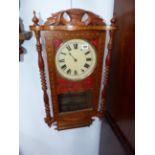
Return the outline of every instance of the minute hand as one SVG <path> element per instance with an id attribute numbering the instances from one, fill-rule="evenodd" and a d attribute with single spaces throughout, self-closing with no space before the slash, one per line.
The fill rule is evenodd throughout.
<path id="1" fill-rule="evenodd" d="M 77 59 L 69 52 L 69 54 L 73 59 L 76 63 Z"/>

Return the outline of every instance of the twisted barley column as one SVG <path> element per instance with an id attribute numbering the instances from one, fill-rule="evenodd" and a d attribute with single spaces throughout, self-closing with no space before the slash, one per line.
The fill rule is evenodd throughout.
<path id="1" fill-rule="evenodd" d="M 110 37 L 108 45 L 108 53 L 106 57 L 106 61 L 105 63 L 106 67 L 105 68 L 105 72 L 103 81 L 104 83 L 104 87 L 102 91 L 101 105 L 100 116 L 101 117 L 103 117 L 105 109 L 105 100 L 107 93 L 107 89 L 109 77 L 110 64 L 111 60 L 112 47 L 113 41 L 114 30 L 111 30 L 109 31 Z M 115 23 L 116 21 L 114 17 L 111 19 L 111 26 L 115 26 Z"/>
<path id="2" fill-rule="evenodd" d="M 38 63 L 40 74 L 41 82 L 43 93 L 44 102 L 45 106 L 46 118 L 45 116 L 44 120 L 50 128 L 51 124 L 52 126 L 53 118 L 51 116 L 50 110 L 49 99 L 47 92 L 47 87 L 45 74 L 44 63 L 42 55 L 42 46 L 40 42 L 40 30 L 36 29 L 35 28 L 34 34 L 35 32 L 36 42 L 36 46 L 38 53 Z M 34 24 L 34 26 L 38 26 L 39 24 L 38 25 L 39 20 L 36 16 L 35 10 L 33 13 L 34 15 L 32 20 Z"/>
<path id="3" fill-rule="evenodd" d="M 46 117 L 44 119 L 48 126 L 50 127 L 52 124 L 53 120 L 51 116 L 50 111 L 49 98 L 47 92 L 47 87 L 45 74 L 44 63 L 42 55 L 42 46 L 40 42 L 40 31 L 35 31 L 36 40 L 37 40 L 36 46 L 38 53 L 38 63 L 40 74 L 41 82 L 43 93 L 44 102 L 45 106 Z"/>

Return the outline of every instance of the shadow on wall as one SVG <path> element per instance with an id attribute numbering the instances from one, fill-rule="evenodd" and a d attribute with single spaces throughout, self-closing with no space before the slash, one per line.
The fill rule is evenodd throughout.
<path id="1" fill-rule="evenodd" d="M 116 136 L 113 132 L 110 126 L 106 120 L 105 117 L 103 121 L 102 120 L 101 131 L 102 131 L 100 137 L 101 137 L 100 142 L 100 146 L 99 155 L 127 155 L 126 151 L 124 149 Z"/>

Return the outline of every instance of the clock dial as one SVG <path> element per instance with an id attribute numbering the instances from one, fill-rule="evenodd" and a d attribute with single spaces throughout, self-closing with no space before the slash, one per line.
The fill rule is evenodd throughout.
<path id="1" fill-rule="evenodd" d="M 81 80 L 89 76 L 94 70 L 96 65 L 96 61 L 97 61 L 95 49 L 90 43 L 85 40 L 79 39 L 73 39 L 68 41 L 67 41 L 64 43 L 62 43 L 58 50 L 57 50 L 55 59 L 56 67 L 57 70 L 60 75 L 69 80 L 71 80 L 76 81 Z"/>

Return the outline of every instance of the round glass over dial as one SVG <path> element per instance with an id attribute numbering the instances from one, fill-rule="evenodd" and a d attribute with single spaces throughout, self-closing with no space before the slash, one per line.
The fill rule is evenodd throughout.
<path id="1" fill-rule="evenodd" d="M 70 40 L 65 42 L 61 44 L 56 53 L 55 60 L 56 68 L 59 74 L 63 77 L 69 80 L 78 81 L 83 79 L 89 76 L 94 70 L 96 65 L 96 61 L 97 61 L 95 48 L 91 45 L 88 41 L 80 39 L 72 39 Z"/>

